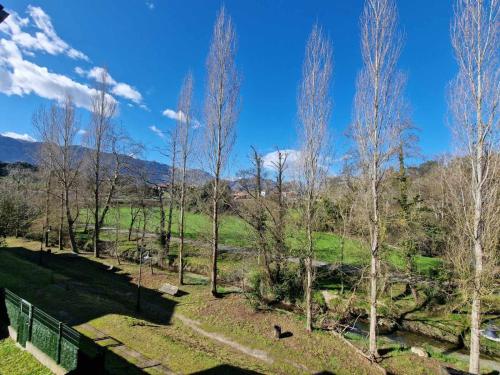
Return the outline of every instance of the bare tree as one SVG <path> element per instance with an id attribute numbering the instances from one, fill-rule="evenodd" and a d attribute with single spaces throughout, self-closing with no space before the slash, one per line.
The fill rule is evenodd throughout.
<path id="1" fill-rule="evenodd" d="M 115 186 L 118 176 L 119 163 L 115 163 L 113 173 L 108 170 L 111 166 L 103 161 L 103 152 L 115 149 L 116 138 L 114 132 L 114 126 L 112 120 L 116 111 L 116 101 L 109 95 L 109 75 L 105 69 L 98 79 L 95 95 L 92 98 L 91 120 L 87 137 L 87 146 L 92 149 L 89 153 L 89 162 L 90 186 L 93 198 L 93 213 L 94 219 L 93 246 L 94 256 L 99 258 L 99 236 L 101 227 L 110 205 Z M 109 180 L 110 187 L 103 207 L 102 202 L 102 197 L 104 185 Z M 114 152 L 116 161 L 118 161 L 118 155 Z"/>
<path id="2" fill-rule="evenodd" d="M 169 254 L 172 231 L 172 223 L 176 189 L 175 187 L 176 183 L 177 155 L 178 157 L 178 125 L 170 133 L 170 147 L 171 169 L 169 185 L 169 200 L 168 213 L 167 228 L 165 237 L 164 248 L 164 253 L 162 258 L 166 258 Z"/>
<path id="3" fill-rule="evenodd" d="M 240 81 L 235 63 L 236 47 L 236 35 L 231 18 L 227 14 L 223 6 L 217 16 L 213 31 L 210 49 L 207 59 L 207 89 L 205 103 L 206 131 L 206 157 L 209 169 L 213 177 L 212 208 L 212 255 L 211 278 L 211 291 L 213 295 L 217 295 L 217 266 L 219 234 L 219 210 L 222 197 L 221 192 L 221 176 L 226 166 L 235 138 L 235 128 L 238 112 Z"/>
<path id="4" fill-rule="evenodd" d="M 42 108 L 33 116 L 33 123 L 37 130 L 43 143 L 42 158 L 45 159 L 44 165 L 50 165 L 52 169 L 54 177 L 61 188 L 61 210 L 65 209 L 71 248 L 73 252 L 78 252 L 74 229 L 74 224 L 78 216 L 78 206 L 75 213 L 72 212 L 73 201 L 72 200 L 72 195 L 77 189 L 77 184 L 80 171 L 81 162 L 81 158 L 74 146 L 75 142 L 75 138 L 78 130 L 78 123 L 75 117 L 75 108 L 71 97 L 67 96 L 61 107 L 53 103 L 49 111 Z"/>
<path id="5" fill-rule="evenodd" d="M 267 287 L 271 287 L 268 291 L 274 293 L 273 297 L 283 298 L 280 293 L 276 293 L 278 284 L 282 283 L 289 249 L 285 240 L 287 222 L 286 218 L 287 208 L 285 200 L 284 178 L 287 167 L 286 162 L 288 155 L 285 151 L 277 150 L 274 154 L 273 159 L 266 162 L 264 157 L 252 146 L 252 151 L 250 156 L 252 167 L 239 173 L 241 177 L 239 181 L 243 190 L 248 198 L 239 199 L 234 201 L 234 209 L 238 216 L 246 222 L 251 229 L 250 234 L 250 239 L 257 252 L 258 264 L 262 269 L 263 277 L 260 284 L 260 296 L 269 299 L 269 294 L 264 296 Z M 274 183 L 270 183 L 264 168 L 269 168 L 275 179 Z"/>
<path id="6" fill-rule="evenodd" d="M 459 69 L 457 76 L 450 86 L 450 107 L 454 117 L 453 126 L 456 143 L 460 150 L 460 154 L 468 162 L 459 164 L 464 179 L 471 182 L 462 186 L 462 192 L 467 199 L 462 200 L 463 230 L 466 234 L 470 243 L 472 271 L 471 338 L 469 372 L 478 374 L 480 369 L 479 357 L 480 349 L 481 302 L 484 291 L 484 264 L 498 245 L 498 241 L 491 241 L 492 236 L 496 236 L 498 228 L 492 227 L 493 219 L 499 215 L 498 188 L 498 176 L 499 124 L 498 107 L 500 94 L 499 39 L 499 14 L 500 2 L 496 0 L 457 0 L 451 28 L 451 39 Z"/>
<path id="7" fill-rule="evenodd" d="M 264 163 L 262 155 L 252 146 L 250 160 L 251 158 L 252 168 L 239 173 L 241 177 L 239 182 L 250 199 L 242 199 L 236 207 L 236 213 L 251 227 L 251 241 L 257 251 L 258 264 L 263 270 L 264 280 L 267 284 L 272 285 L 274 280 L 272 273 L 271 266 L 272 261 L 271 256 L 271 250 L 273 243 L 268 241 L 270 228 L 269 224 L 270 214 L 269 207 L 266 201 L 266 188 L 263 175 Z"/>
<path id="8" fill-rule="evenodd" d="M 193 133 L 193 120 L 192 116 L 193 110 L 193 106 L 192 102 L 194 81 L 190 71 L 184 79 L 179 99 L 178 109 L 183 115 L 182 121 L 179 120 L 178 129 L 180 160 L 180 171 L 181 175 L 180 194 L 179 234 L 180 238 L 178 263 L 179 281 L 179 285 L 183 284 L 184 261 L 185 217 L 186 195 L 187 182 L 186 179 L 187 169 L 192 149 Z"/>
<path id="9" fill-rule="evenodd" d="M 366 0 L 360 21 L 361 31 L 361 48 L 363 60 L 363 67 L 358 76 L 354 108 L 354 115 L 353 134 L 356 142 L 367 193 L 371 256 L 370 279 L 370 314 L 369 347 L 370 354 L 373 359 L 378 356 L 376 340 L 377 316 L 377 284 L 379 256 L 381 211 L 380 206 L 380 188 L 384 172 L 384 165 L 394 152 L 394 144 L 397 126 L 397 118 L 401 87 L 404 81 L 401 75 L 396 72 L 396 64 L 400 53 L 401 39 L 397 32 L 397 10 L 393 0 Z"/>
<path id="10" fill-rule="evenodd" d="M 315 24 L 307 41 L 302 73 L 302 81 L 299 87 L 298 102 L 298 115 L 300 122 L 299 136 L 301 144 L 300 156 L 301 160 L 300 171 L 300 183 L 303 208 L 303 219 L 306 229 L 307 243 L 304 255 L 306 274 L 306 284 L 305 288 L 306 300 L 306 327 L 307 331 L 312 331 L 312 303 L 314 240 L 315 221 L 317 201 L 321 189 L 324 183 L 327 171 L 328 126 L 332 107 L 329 91 L 332 72 L 332 49 L 330 41 L 326 38 L 321 28 Z"/>
<path id="11" fill-rule="evenodd" d="M 276 259 L 276 280 L 281 280 L 281 269 L 286 259 L 287 253 L 286 236 L 285 229 L 287 225 L 286 215 L 287 211 L 284 188 L 285 175 L 288 168 L 287 160 L 289 154 L 277 148 L 276 153 L 276 160 L 271 163 L 275 173 L 275 179 L 276 201 L 277 209 L 272 211 L 271 214 L 273 226 L 272 232 L 276 244 L 275 246 L 277 254 Z"/>

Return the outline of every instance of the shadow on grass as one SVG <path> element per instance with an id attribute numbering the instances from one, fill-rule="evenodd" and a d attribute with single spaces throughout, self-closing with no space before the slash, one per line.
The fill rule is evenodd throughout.
<path id="1" fill-rule="evenodd" d="M 238 290 L 219 290 L 216 295 L 217 298 L 223 298 L 231 296 L 229 295 L 238 294 L 242 294 L 242 292 Z"/>
<path id="2" fill-rule="evenodd" d="M 257 375 L 262 373 L 251 370 L 244 369 L 234 366 L 226 364 L 223 364 L 210 369 L 199 371 L 190 374 L 193 375 L 217 375 L 221 374 L 232 375 L 232 374 L 237 375 Z"/>
<path id="3" fill-rule="evenodd" d="M 288 338 L 293 336 L 293 333 L 289 331 L 284 331 L 286 332 L 281 333 L 279 337 L 281 339 Z"/>
<path id="4" fill-rule="evenodd" d="M 2 302 L 5 300 L 5 295 L 4 297 L 5 292 L 3 288 L 0 288 L 0 340 L 7 338 L 9 335 L 8 329 L 9 321 L 5 303 Z"/>
<path id="5" fill-rule="evenodd" d="M 136 365 L 128 361 L 114 352 L 110 350 L 110 347 L 104 347 L 97 345 L 90 339 L 84 336 L 81 339 L 82 350 L 79 351 L 78 358 L 78 368 L 68 373 L 74 375 L 99 374 L 127 374 L 138 375 L 148 373 Z"/>
<path id="6" fill-rule="evenodd" d="M 117 314 L 142 319 L 149 325 L 169 325 L 177 302 L 162 297 L 162 293 L 148 288 L 141 287 L 141 306 L 140 313 L 136 312 L 137 286 L 132 280 L 134 275 L 123 273 L 117 273 L 103 264 L 88 258 L 65 253 L 49 254 L 44 252 L 41 265 L 39 265 L 39 253 L 19 246 L 1 250 L 18 259 L 31 262 L 31 266 L 18 267 L 20 269 L 5 269 L 1 272 L 7 274 L 5 286 L 56 318 L 74 327 L 110 314 Z M 105 373 L 118 374 L 144 374 L 144 370 L 107 348 L 96 344 L 89 338 L 83 336 L 83 347 L 79 354 L 79 367 L 73 374 L 102 374 L 105 367 Z M 36 274 L 47 273 L 48 269 L 57 275 L 36 282 Z M 7 322 L 4 303 L 0 307 L 0 322 Z M 6 335 L 6 324 L 0 324 L 0 337 Z"/>
<path id="7" fill-rule="evenodd" d="M 36 304 L 55 317 L 71 325 L 75 326 L 109 314 L 120 314 L 142 319 L 155 324 L 169 324 L 177 302 L 169 299 L 163 298 L 163 294 L 159 291 L 142 287 L 140 292 L 141 312 L 136 313 L 136 306 L 138 286 L 132 282 L 134 275 L 109 271 L 107 266 L 97 261 L 81 256 L 77 256 L 67 253 L 49 254 L 45 253 L 41 267 L 48 269 L 64 277 L 63 280 L 54 281 L 48 285 L 30 285 L 35 292 L 33 296 L 27 296 Z M 39 256 L 37 251 L 33 251 L 20 247 L 14 247 L 7 250 L 10 254 L 38 265 Z M 22 291 L 16 291 L 16 287 L 10 287 L 14 292 L 22 295 Z M 17 278 L 23 275 L 12 275 Z"/>
<path id="8" fill-rule="evenodd" d="M 189 292 L 185 291 L 181 289 L 178 289 L 177 293 L 176 294 L 177 297 L 181 297 L 184 296 L 189 295 Z"/>

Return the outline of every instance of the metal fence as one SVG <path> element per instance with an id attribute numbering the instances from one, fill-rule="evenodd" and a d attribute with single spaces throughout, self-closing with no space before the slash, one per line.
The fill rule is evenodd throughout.
<path id="1" fill-rule="evenodd" d="M 17 341 L 21 346 L 25 347 L 28 341 L 34 346 L 54 360 L 60 366 L 69 371 L 76 369 L 78 364 L 78 353 L 82 338 L 81 334 L 72 328 L 54 318 L 29 302 L 23 299 L 7 289 L 3 289 L 3 294 L 9 325 L 17 332 Z"/>

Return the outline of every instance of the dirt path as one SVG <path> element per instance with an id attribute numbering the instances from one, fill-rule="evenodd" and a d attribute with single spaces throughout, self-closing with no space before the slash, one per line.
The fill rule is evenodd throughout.
<path id="1" fill-rule="evenodd" d="M 183 315 L 178 313 L 174 313 L 173 317 L 178 319 L 184 324 L 192 329 L 198 333 L 211 339 L 219 342 L 229 346 L 234 349 L 239 351 L 245 354 L 270 364 L 274 363 L 274 359 L 270 358 L 267 352 L 247 347 L 237 342 L 231 340 L 224 336 L 223 335 L 206 331 L 200 327 L 200 323 L 194 320 L 190 319 Z"/>

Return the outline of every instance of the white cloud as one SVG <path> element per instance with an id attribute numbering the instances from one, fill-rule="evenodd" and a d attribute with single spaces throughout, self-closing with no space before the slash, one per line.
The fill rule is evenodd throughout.
<path id="1" fill-rule="evenodd" d="M 177 111 L 170 109 L 166 108 L 162 113 L 162 115 L 166 117 L 176 121 L 180 121 L 184 123 L 188 120 L 185 114 L 181 111 Z M 192 126 L 193 129 L 197 129 L 201 127 L 203 125 L 196 119 L 192 118 L 191 120 Z"/>
<path id="2" fill-rule="evenodd" d="M 116 95 L 130 100 L 139 105 L 142 101 L 142 95 L 135 89 L 129 85 L 125 83 L 118 83 L 113 87 L 111 91 Z"/>
<path id="3" fill-rule="evenodd" d="M 162 113 L 165 117 L 178 121 L 184 122 L 186 121 L 186 117 L 184 113 L 181 110 L 177 111 L 170 109 L 165 109 Z"/>
<path id="4" fill-rule="evenodd" d="M 82 68 L 78 66 L 77 65 L 74 70 L 77 74 L 81 76 L 85 76 L 86 75 L 86 71 Z"/>
<path id="5" fill-rule="evenodd" d="M 105 79 L 107 84 L 111 87 L 111 92 L 116 95 L 126 99 L 130 100 L 144 109 L 148 108 L 142 104 L 142 97 L 141 93 L 134 88 L 128 84 L 116 81 L 108 72 L 105 68 L 96 66 L 91 69 L 87 71 L 79 67 L 75 67 L 75 72 L 82 77 L 86 77 L 93 80 L 97 82 L 101 82 Z"/>
<path id="6" fill-rule="evenodd" d="M 39 7 L 30 6 L 26 9 L 29 17 L 25 18 L 21 18 L 16 12 L 10 11 L 10 15 L 0 27 L 0 30 L 10 36 L 12 41 L 16 43 L 26 54 L 32 55 L 34 51 L 42 51 L 51 55 L 55 55 L 64 54 L 73 59 L 78 59 L 88 61 L 90 60 L 84 53 L 73 48 L 58 36 L 52 24 L 50 17 Z M 30 27 L 36 29 L 36 33 L 30 34 L 22 29 Z"/>
<path id="7" fill-rule="evenodd" d="M 157 135 L 162 138 L 164 138 L 164 133 L 158 128 L 154 125 L 150 125 L 152 126 L 149 126 L 149 129 L 155 133 Z"/>
<path id="8" fill-rule="evenodd" d="M 87 72 L 87 77 L 93 79 L 97 82 L 101 82 L 101 83 L 105 80 L 107 84 L 112 85 L 114 85 L 118 83 L 113 79 L 105 68 L 99 67 L 93 67 L 92 69 Z"/>
<path id="9" fill-rule="evenodd" d="M 22 134 L 10 131 L 5 132 L 1 133 L 2 136 L 11 138 L 15 139 L 20 140 L 31 142 L 36 142 L 36 139 L 26 133 Z"/>
<path id="10" fill-rule="evenodd" d="M 145 3 L 147 7 L 151 10 L 153 10 L 155 7 L 155 5 L 153 1 L 149 0 L 147 0 Z"/>
<path id="11" fill-rule="evenodd" d="M 300 161 L 300 157 L 301 153 L 299 150 L 289 149 L 279 150 L 286 155 L 286 165 L 288 169 L 296 170 L 298 167 Z M 273 151 L 263 156 L 263 164 L 264 168 L 271 170 L 276 170 L 276 166 L 275 166 L 278 161 L 278 151 Z"/>
<path id="12" fill-rule="evenodd" d="M 8 95 L 15 95 L 22 96 L 30 94 L 35 94 L 41 97 L 62 102 L 68 94 L 71 96 L 76 106 L 91 110 L 91 97 L 96 94 L 96 90 L 73 80 L 66 76 L 50 72 L 46 67 L 43 67 L 24 59 L 21 52 L 16 44 L 12 41 L 0 39 L 0 77 L 2 77 L 0 85 L 0 91 Z"/>
<path id="13" fill-rule="evenodd" d="M 79 129 L 77 133 L 79 135 L 83 136 L 89 133 L 88 132 L 88 131 L 84 129 Z"/>
<path id="14" fill-rule="evenodd" d="M 47 68 L 30 61 L 26 60 L 24 56 L 34 57 L 36 52 L 41 51 L 53 55 L 63 54 L 73 59 L 89 60 L 85 54 L 71 47 L 57 35 L 50 18 L 40 7 L 28 6 L 27 11 L 29 16 L 25 18 L 20 17 L 17 13 L 9 10 L 10 15 L 5 22 L 0 25 L 0 34 L 7 35 L 7 38 L 0 38 L 0 92 L 9 95 L 24 95 L 35 94 L 41 97 L 62 102 L 67 94 L 71 95 L 76 106 L 91 110 L 91 98 L 98 92 L 86 84 L 80 83 L 64 75 L 51 72 Z M 142 95 L 133 87 L 125 83 L 116 82 L 108 73 L 107 78 L 113 94 L 129 100 L 143 108 L 148 109 L 142 102 Z M 102 79 L 104 70 L 100 67 L 94 67 L 88 71 L 78 66 L 74 70 L 78 75 L 98 81 Z M 115 98 L 109 95 L 110 100 L 117 102 Z"/>

